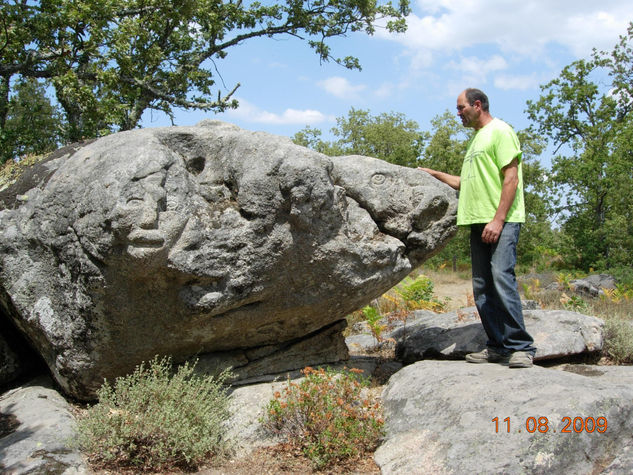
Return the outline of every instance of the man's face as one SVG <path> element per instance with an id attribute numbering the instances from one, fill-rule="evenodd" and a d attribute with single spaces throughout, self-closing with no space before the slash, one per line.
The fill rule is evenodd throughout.
<path id="1" fill-rule="evenodd" d="M 474 101 L 476 102 L 471 106 L 467 100 L 465 92 L 464 92 L 458 96 L 457 103 L 457 114 L 460 118 L 464 127 L 469 127 L 473 128 L 477 125 L 479 117 L 481 113 L 481 109 L 478 101 Z"/>

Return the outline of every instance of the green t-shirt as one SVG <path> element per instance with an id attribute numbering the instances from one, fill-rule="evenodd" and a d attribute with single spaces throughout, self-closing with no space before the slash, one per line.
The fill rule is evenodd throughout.
<path id="1" fill-rule="evenodd" d="M 488 223 L 493 219 L 499 204 L 504 177 L 501 170 L 517 156 L 518 162 L 518 175 L 519 181 L 514 201 L 506 217 L 506 222 L 525 222 L 522 169 L 522 154 L 518 138 L 512 128 L 504 122 L 498 119 L 493 120 L 477 131 L 469 144 L 461 171 L 457 221 L 457 225 L 467 225 L 479 223 Z"/>

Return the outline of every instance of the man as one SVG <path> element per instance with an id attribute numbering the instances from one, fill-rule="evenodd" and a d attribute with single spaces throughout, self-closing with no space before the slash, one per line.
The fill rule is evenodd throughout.
<path id="1" fill-rule="evenodd" d="M 473 291 L 476 305 L 488 338 L 487 348 L 479 352 L 466 355 L 466 360 L 472 363 L 496 362 L 509 364 L 511 368 L 531 368 L 535 350 L 532 338 L 525 329 L 521 303 L 515 276 L 516 250 L 521 223 L 525 221 L 521 164 L 522 154 L 517 136 L 509 125 L 490 115 L 488 97 L 479 89 L 465 89 L 457 99 L 457 113 L 465 127 L 473 128 L 476 132 L 468 146 L 460 177 L 426 168 L 420 168 L 459 191 L 457 225 L 470 226 L 470 235 Z"/>

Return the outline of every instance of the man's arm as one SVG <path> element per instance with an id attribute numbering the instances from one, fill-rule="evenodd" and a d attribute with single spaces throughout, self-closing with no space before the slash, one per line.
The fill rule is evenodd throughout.
<path id="1" fill-rule="evenodd" d="M 514 201 L 519 181 L 518 178 L 518 159 L 515 157 L 508 165 L 501 170 L 504 176 L 500 201 L 493 220 L 486 225 L 482 234 L 482 241 L 486 243 L 496 243 L 498 240 L 504 225 L 507 214 Z"/>
<path id="2" fill-rule="evenodd" d="M 460 190 L 460 177 L 431 169 L 427 168 L 419 167 L 417 168 L 431 174 L 435 178 L 447 184 L 456 190 Z"/>

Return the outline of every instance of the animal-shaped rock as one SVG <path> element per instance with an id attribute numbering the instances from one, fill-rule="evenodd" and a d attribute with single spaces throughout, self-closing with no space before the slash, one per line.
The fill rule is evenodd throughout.
<path id="1" fill-rule="evenodd" d="M 250 132 L 218 121 L 204 121 L 196 126 L 146 129 L 117 133 L 83 145 L 57 151 L 0 193 L 0 317 L 19 329 L 44 360 L 64 392 L 79 399 L 91 399 L 104 380 L 128 373 L 136 365 L 157 355 L 170 355 L 176 363 L 198 355 L 206 367 L 230 365 L 243 378 L 347 358 L 342 332 L 344 317 L 395 285 L 415 267 L 442 247 L 455 232 L 456 193 L 422 171 L 396 166 L 377 159 L 355 156 L 331 158 L 294 144 L 287 138 Z"/>

